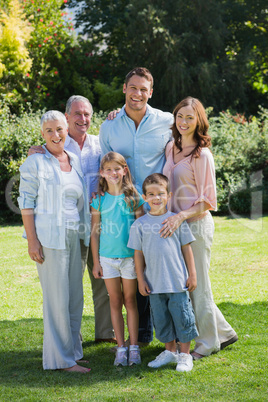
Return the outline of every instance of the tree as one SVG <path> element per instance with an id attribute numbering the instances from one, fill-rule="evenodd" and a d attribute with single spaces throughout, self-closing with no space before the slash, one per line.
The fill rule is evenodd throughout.
<path id="1" fill-rule="evenodd" d="M 2 81 L 1 92 L 9 95 L 10 104 L 13 112 L 19 113 L 19 105 L 31 104 L 35 109 L 50 108 L 63 110 L 68 97 L 75 93 L 83 95 L 93 100 L 91 88 L 94 79 L 89 80 L 84 73 L 90 71 L 90 47 L 83 42 L 79 45 L 72 21 L 66 17 L 66 13 L 63 9 L 68 0 L 45 0 L 41 1 L 27 0 L 10 0 L 6 1 L 0 0 L 0 4 L 6 10 L 2 15 L 1 23 L 2 29 L 1 33 L 2 43 L 5 39 L 5 48 L 1 46 L 8 61 L 17 60 L 17 68 L 6 68 L 1 55 L 0 62 L 0 72 L 6 78 Z M 2 33 L 8 23 L 8 36 L 3 37 Z M 15 37 L 17 39 L 17 48 L 14 48 Z M 25 53 L 22 56 L 22 50 L 19 50 L 19 44 Z M 29 63 L 24 65 L 23 60 Z M 13 16 L 15 12 L 17 20 Z"/>
<path id="2" fill-rule="evenodd" d="M 8 99 L 15 96 L 14 89 L 15 85 L 22 79 L 22 77 L 29 73 L 32 65 L 32 60 L 29 55 L 29 52 L 27 48 L 27 43 L 29 40 L 33 29 L 25 18 L 25 16 L 18 0 L 11 0 L 6 10 L 0 11 L 0 74 L 1 82 L 0 93 L 4 93 Z"/>
<path id="3" fill-rule="evenodd" d="M 247 82 L 246 89 L 248 91 L 247 95 L 250 111 L 256 112 L 259 103 L 267 104 L 268 80 L 268 51 L 267 44 L 268 40 L 267 21 L 268 14 L 267 3 L 265 0 L 242 0 L 238 1 L 228 0 L 225 5 L 225 19 L 228 26 L 228 37 L 226 43 L 226 53 L 229 59 L 239 66 L 238 77 L 244 76 Z"/>
<path id="4" fill-rule="evenodd" d="M 268 54 L 264 46 L 255 48 L 253 44 L 255 39 L 267 35 L 267 31 L 251 31 L 252 44 L 249 58 L 245 59 L 245 41 L 239 37 L 243 30 L 238 21 L 244 26 L 249 16 L 245 13 L 236 15 L 238 9 L 251 10 L 251 15 L 263 16 L 263 22 L 267 21 L 267 13 L 263 0 L 258 1 L 204 0 L 189 2 L 181 0 L 120 0 L 113 2 L 106 0 L 70 0 L 70 5 L 77 6 L 76 17 L 76 25 L 83 28 L 83 32 L 97 48 L 104 67 L 106 82 L 110 82 L 115 75 L 122 78 L 129 70 L 137 65 L 143 65 L 149 68 L 153 73 L 156 83 L 152 104 L 170 110 L 182 98 L 188 95 L 198 96 L 207 105 L 213 105 L 218 110 L 229 107 L 248 110 L 253 89 L 253 84 L 250 78 L 250 73 L 254 68 L 256 78 L 260 71 L 258 61 L 260 57 Z M 235 43 L 239 43 L 239 56 L 234 58 L 234 35 L 236 36 Z"/>

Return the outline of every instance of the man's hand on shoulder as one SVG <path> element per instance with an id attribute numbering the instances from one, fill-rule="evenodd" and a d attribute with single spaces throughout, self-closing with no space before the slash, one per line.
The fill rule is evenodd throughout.
<path id="1" fill-rule="evenodd" d="M 92 192 L 91 195 L 91 197 L 89 201 L 90 204 L 94 198 L 95 200 L 99 194 L 102 196 L 104 196 L 105 195 L 103 191 L 98 192 L 100 193 L 96 192 Z"/>
<path id="2" fill-rule="evenodd" d="M 36 153 L 39 153 L 44 154 L 45 152 L 44 148 L 40 145 L 38 146 L 31 146 L 29 150 L 28 151 L 28 156 L 32 155 Z"/>
<path id="3" fill-rule="evenodd" d="M 110 112 L 107 117 L 108 120 L 112 120 L 116 118 L 118 113 L 119 113 L 121 109 L 119 108 L 117 108 L 117 109 Z"/>

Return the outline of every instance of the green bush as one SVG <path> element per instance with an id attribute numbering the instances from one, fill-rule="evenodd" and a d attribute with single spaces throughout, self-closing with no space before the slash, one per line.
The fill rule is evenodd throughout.
<path id="1" fill-rule="evenodd" d="M 95 80 L 94 85 L 94 91 L 98 97 L 98 104 L 100 109 L 107 111 L 109 111 L 121 106 L 124 102 L 124 95 L 122 89 L 122 85 L 118 77 L 114 77 L 114 78 L 110 85 L 105 84 L 100 82 L 99 80 Z"/>
<path id="2" fill-rule="evenodd" d="M 17 205 L 15 199 L 17 195 L 18 183 L 18 174 L 20 166 L 26 158 L 28 150 L 32 144 L 43 143 L 40 131 L 40 123 L 41 111 L 37 111 L 35 112 L 30 109 L 27 113 L 22 109 L 21 110 L 19 116 L 11 114 L 9 107 L 4 103 L 0 101 L 0 169 L 1 173 L 0 182 L 0 209 L 2 217 L 9 221 L 17 218 L 7 205 Z M 8 194 L 6 200 L 5 191 L 12 178 L 14 181 L 14 185 L 11 193 Z"/>
<path id="3" fill-rule="evenodd" d="M 241 214 L 251 214 L 251 208 L 254 204 L 254 198 L 256 195 L 256 191 L 261 191 L 263 196 L 262 202 L 263 206 L 263 212 L 268 212 L 268 204 L 267 200 L 268 188 L 268 170 L 267 166 L 268 160 L 268 110 L 260 107 L 259 112 L 257 117 L 252 117 L 247 121 L 243 115 L 237 115 L 233 116 L 227 112 L 223 112 L 217 117 L 210 118 L 210 134 L 212 137 L 212 148 L 215 160 L 217 181 L 218 209 L 220 213 L 227 213 L 230 211 Z"/>
<path id="4" fill-rule="evenodd" d="M 33 145 L 43 144 L 43 139 L 40 130 L 40 119 L 43 112 L 39 110 L 35 112 L 31 110 L 30 105 L 26 105 L 27 111 L 21 107 L 20 113 L 17 115 L 12 114 L 8 105 L 0 100 L 0 170 L 1 174 L 0 179 L 0 221 L 10 222 L 20 220 L 20 215 L 18 214 L 17 203 L 19 176 L 19 168 L 26 158 L 29 148 Z M 100 126 L 106 117 L 105 113 L 101 112 L 93 114 L 90 130 L 90 134 L 98 135 Z"/>
<path id="5" fill-rule="evenodd" d="M 241 115 L 232 116 L 229 112 L 222 112 L 218 117 L 210 117 L 210 133 L 212 137 L 212 149 L 215 160 L 217 183 L 218 205 L 218 213 L 225 214 L 234 213 L 247 215 L 261 211 L 261 203 L 264 213 L 268 213 L 268 110 L 260 107 L 258 115 L 247 120 Z M 18 190 L 18 177 L 19 168 L 27 156 L 28 149 L 33 145 L 42 144 L 43 140 L 40 133 L 40 119 L 42 111 L 26 111 L 22 108 L 18 115 L 12 115 L 7 104 L 0 102 L 0 169 L 1 173 L 0 182 L 0 208 L 2 219 L 7 222 L 18 219 L 19 215 L 9 208 L 10 203 L 15 207 Z M 106 117 L 106 112 L 93 113 L 90 130 L 91 134 L 98 135 L 100 126 Z M 5 197 L 5 190 L 9 182 L 12 184 L 8 193 L 8 203 Z M 14 184 L 9 181 L 14 177 Z"/>

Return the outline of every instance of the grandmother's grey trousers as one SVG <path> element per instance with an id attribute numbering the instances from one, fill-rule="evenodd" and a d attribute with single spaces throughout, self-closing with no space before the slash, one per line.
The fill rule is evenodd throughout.
<path id="1" fill-rule="evenodd" d="M 80 243 L 77 231 L 66 229 L 66 233 L 65 250 L 56 250 L 43 247 L 43 251 L 45 260 L 43 264 L 37 264 L 38 273 L 43 293 L 43 313 L 44 329 L 43 352 L 43 369 L 56 369 L 72 367 L 77 363 L 75 362 L 83 357 L 82 345 L 80 337 L 80 330 L 83 308 L 83 294 L 82 273 Z"/>

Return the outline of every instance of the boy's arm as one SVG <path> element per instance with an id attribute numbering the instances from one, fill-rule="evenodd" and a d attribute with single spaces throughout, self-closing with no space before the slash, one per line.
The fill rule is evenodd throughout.
<path id="1" fill-rule="evenodd" d="M 149 296 L 147 295 L 151 293 L 151 291 L 144 277 L 145 261 L 144 257 L 143 252 L 139 250 L 135 250 L 134 256 L 135 268 L 136 270 L 138 283 L 139 291 L 143 296 Z"/>
<path id="2" fill-rule="evenodd" d="M 100 226 L 101 220 L 100 215 L 100 211 L 96 210 L 95 208 L 91 207 L 92 216 L 91 221 L 91 247 L 93 259 L 93 268 L 92 272 L 94 277 L 97 279 L 102 277 L 103 273 L 102 268 L 99 262 L 99 250 L 100 230 Z"/>
<path id="3" fill-rule="evenodd" d="M 190 244 L 189 243 L 183 246 L 182 247 L 182 251 L 188 272 L 188 278 L 186 282 L 186 287 L 188 288 L 189 292 L 191 292 L 196 289 L 197 285 L 197 281 L 196 272 L 193 254 Z"/>

